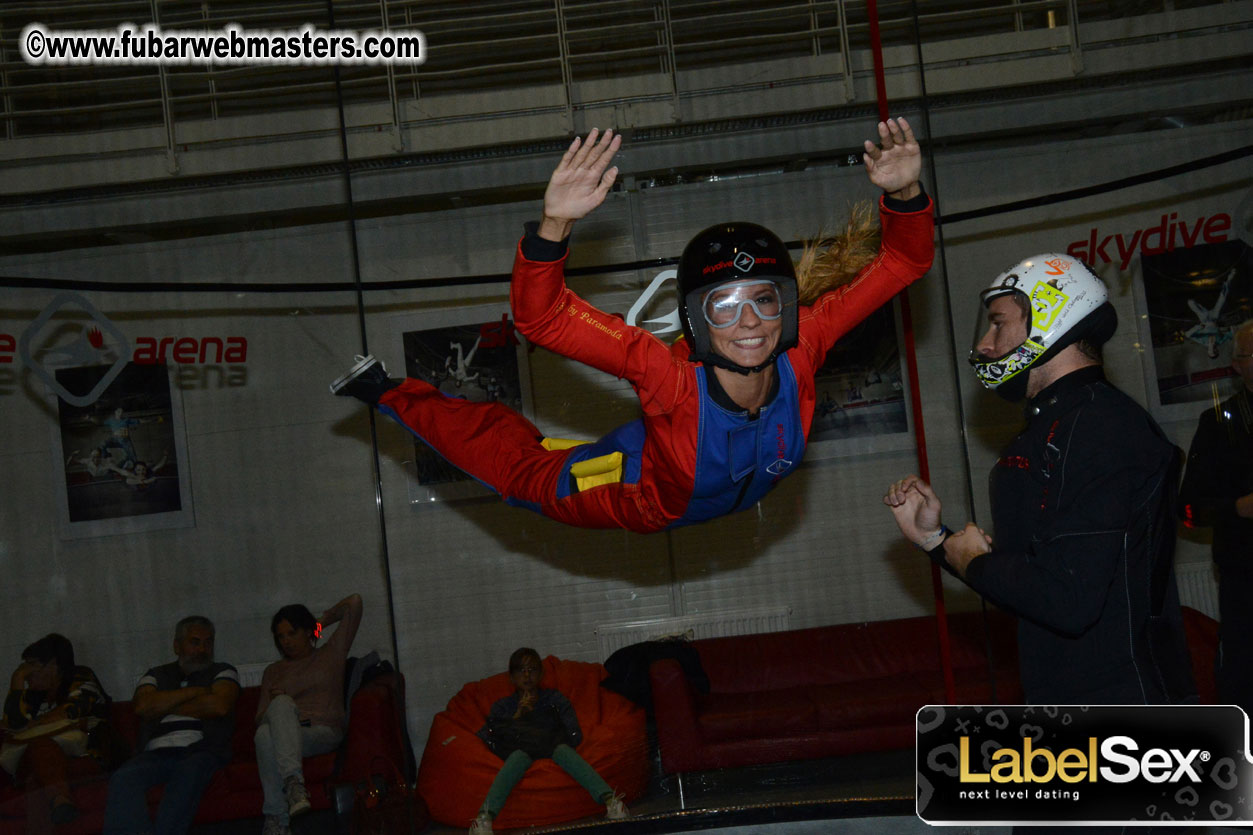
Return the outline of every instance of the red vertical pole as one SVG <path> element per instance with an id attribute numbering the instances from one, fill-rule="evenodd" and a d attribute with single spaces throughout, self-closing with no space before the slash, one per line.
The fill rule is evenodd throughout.
<path id="1" fill-rule="evenodd" d="M 877 0 L 867 0 L 866 5 L 869 26 L 878 112 L 880 121 L 886 120 L 889 115 L 888 100 L 886 90 L 885 76 L 881 37 L 877 9 Z"/>
<path id="2" fill-rule="evenodd" d="M 919 474 L 924 481 L 931 482 L 919 385 L 912 318 L 907 290 L 900 294 L 900 298 L 905 347 L 905 358 L 908 371 Z M 946 700 L 951 704 L 956 700 L 954 675 L 952 669 L 950 636 L 948 632 L 941 569 L 932 563 L 931 573 L 942 669 L 944 676 Z M 884 122 L 890 114 L 887 95 L 881 36 L 877 10 L 877 0 L 866 0 L 879 119 Z"/>

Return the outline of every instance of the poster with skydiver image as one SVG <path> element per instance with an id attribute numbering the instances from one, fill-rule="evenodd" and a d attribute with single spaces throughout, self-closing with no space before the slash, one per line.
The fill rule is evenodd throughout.
<path id="1" fill-rule="evenodd" d="M 1141 255 L 1141 279 L 1139 289 L 1146 314 L 1140 331 L 1147 329 L 1151 361 L 1145 365 L 1151 369 L 1148 395 L 1158 420 L 1196 418 L 1197 404 L 1211 403 L 1234 394 L 1235 377 L 1231 367 L 1234 330 L 1253 316 L 1253 250 L 1239 239 Z"/>
<path id="2" fill-rule="evenodd" d="M 191 526 L 194 520 L 185 469 L 182 465 L 185 446 L 179 405 L 170 384 L 168 367 L 162 364 L 137 364 L 129 361 L 95 401 L 81 407 L 56 397 L 57 422 L 54 452 L 62 486 L 62 538 L 76 538 Z M 109 365 L 92 365 L 56 369 L 55 381 L 71 393 L 91 391 L 110 369 Z"/>
<path id="3" fill-rule="evenodd" d="M 525 373 L 525 347 L 504 306 L 444 311 L 431 321 L 447 322 L 450 318 L 461 323 L 402 331 L 406 376 L 425 380 L 447 395 L 477 402 L 498 402 L 529 417 L 531 413 L 529 378 Z M 411 504 L 489 497 L 495 494 L 449 463 L 421 440 L 415 440 L 415 462 L 409 488 Z"/>

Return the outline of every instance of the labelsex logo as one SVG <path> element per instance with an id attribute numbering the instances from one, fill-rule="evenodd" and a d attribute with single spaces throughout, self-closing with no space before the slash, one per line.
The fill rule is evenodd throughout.
<path id="1" fill-rule="evenodd" d="M 1210 760 L 1210 752 L 1194 748 L 1186 752 L 1179 749 L 1151 748 L 1134 757 L 1130 752 L 1139 752 L 1139 744 L 1129 736 L 1117 735 L 1103 740 L 1098 747 L 1097 737 L 1089 737 L 1087 751 L 1069 747 L 1057 754 L 1045 748 L 1033 748 L 1031 738 L 1023 739 L 1021 752 L 1011 748 L 999 748 L 990 758 L 997 763 L 987 772 L 973 771 L 970 766 L 969 737 L 960 737 L 960 779 L 962 783 L 1046 783 L 1055 778 L 1067 783 L 1096 782 L 1099 778 L 1115 783 L 1129 783 L 1141 777 L 1150 783 L 1177 782 L 1185 779 L 1198 784 L 1202 779 L 1193 764 L 1197 761 L 1204 762 Z M 1103 758 L 1116 765 L 1100 765 Z"/>

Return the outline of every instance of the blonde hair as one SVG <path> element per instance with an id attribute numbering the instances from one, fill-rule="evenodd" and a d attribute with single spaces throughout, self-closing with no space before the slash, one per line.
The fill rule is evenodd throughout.
<path id="1" fill-rule="evenodd" d="M 828 236 L 821 232 L 814 238 L 806 241 L 801 258 L 797 266 L 798 299 L 801 305 L 811 305 L 822 295 L 848 283 L 877 256 L 880 239 L 880 229 L 870 202 L 860 202 L 852 207 L 844 231 Z"/>

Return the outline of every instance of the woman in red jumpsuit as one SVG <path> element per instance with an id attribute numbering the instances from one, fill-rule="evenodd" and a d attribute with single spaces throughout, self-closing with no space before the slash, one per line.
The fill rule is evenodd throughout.
<path id="1" fill-rule="evenodd" d="M 422 379 L 390 380 L 380 362 L 367 356 L 330 387 L 333 393 L 357 397 L 397 420 L 454 465 L 501 494 L 507 501 L 572 525 L 651 532 L 703 521 L 751 506 L 801 463 L 815 403 L 814 374 L 837 339 L 930 269 L 933 252 L 932 203 L 920 187 L 921 154 L 907 121 L 880 122 L 878 146 L 867 140 L 863 159 L 870 181 L 886 192 L 880 202 L 881 242 L 864 267 L 825 293 L 799 286 L 788 250 L 772 232 L 752 223 L 722 223 L 699 233 L 685 249 L 677 271 L 684 339 L 672 346 L 591 306 L 565 287 L 563 269 L 571 227 L 602 203 L 619 171 L 610 165 L 621 137 L 592 131 L 584 144 L 576 137 L 549 180 L 541 223 L 529 225 L 515 258 L 510 299 L 516 326 L 531 342 L 629 381 L 640 399 L 643 416 L 595 442 L 574 444 L 549 439 L 524 417 L 500 403 L 475 403 L 447 396 Z"/>

